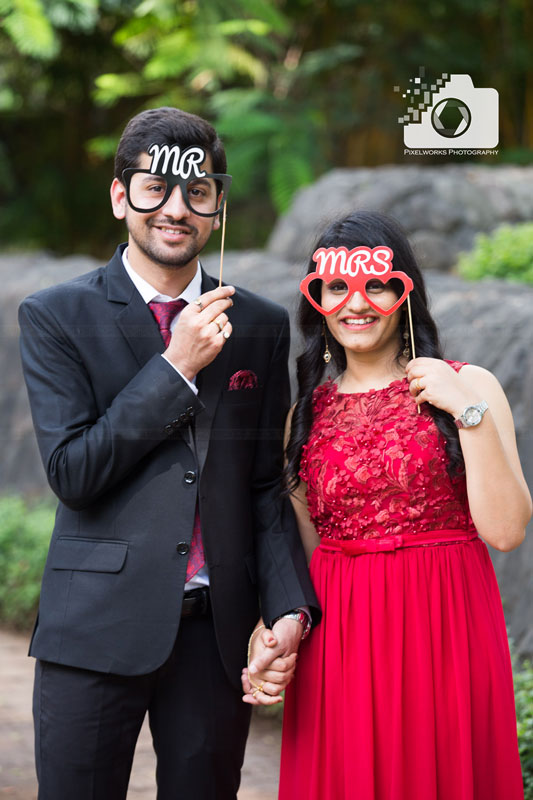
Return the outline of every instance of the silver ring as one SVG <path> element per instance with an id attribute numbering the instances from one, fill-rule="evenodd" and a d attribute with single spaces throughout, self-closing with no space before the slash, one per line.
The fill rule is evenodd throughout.
<path id="1" fill-rule="evenodd" d="M 213 320 L 218 327 L 220 333 L 221 331 L 222 333 L 224 326 L 224 324 L 222 323 L 217 319 Z"/>
<path id="2" fill-rule="evenodd" d="M 195 305 L 196 305 L 199 307 L 200 311 L 202 311 L 204 307 L 200 298 L 198 298 L 193 301 Z"/>

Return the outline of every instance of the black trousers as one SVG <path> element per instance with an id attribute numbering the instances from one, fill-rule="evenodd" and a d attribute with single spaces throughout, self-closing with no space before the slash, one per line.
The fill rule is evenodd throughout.
<path id="1" fill-rule="evenodd" d="M 137 738 L 147 711 L 157 759 L 157 800 L 235 800 L 239 784 L 251 709 L 241 701 L 242 695 L 229 682 L 219 657 L 212 620 L 210 616 L 182 620 L 174 650 L 163 666 L 148 675 L 129 677 L 105 674 L 41 661 L 37 661 L 34 694 L 34 710 L 37 773 L 39 781 L 38 800 L 125 800 Z"/>

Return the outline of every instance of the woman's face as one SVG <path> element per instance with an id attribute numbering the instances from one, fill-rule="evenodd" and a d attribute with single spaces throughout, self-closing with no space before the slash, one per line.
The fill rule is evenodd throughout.
<path id="1" fill-rule="evenodd" d="M 337 341 L 347 350 L 358 352 L 379 352 L 390 350 L 393 358 L 398 351 L 399 341 L 398 327 L 401 315 L 401 307 L 390 315 L 381 314 L 372 307 L 362 293 L 356 291 L 349 298 L 345 305 L 335 313 L 326 318 L 328 328 Z M 384 284 L 378 280 L 370 280 L 366 285 L 366 291 L 373 303 L 386 311 L 394 305 L 398 298 L 390 283 Z M 348 292 L 346 284 L 341 280 L 333 280 L 330 284 L 322 283 L 321 305 L 326 310 L 335 307 Z"/>

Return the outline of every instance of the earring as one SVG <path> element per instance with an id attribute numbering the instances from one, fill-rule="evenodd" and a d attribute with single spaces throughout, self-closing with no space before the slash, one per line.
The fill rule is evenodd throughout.
<path id="1" fill-rule="evenodd" d="M 326 332 L 326 326 L 324 318 L 323 320 L 323 328 L 322 333 L 324 337 L 325 341 L 325 349 L 323 355 L 323 360 L 327 365 L 331 360 L 332 356 L 329 350 L 327 337 Z"/>

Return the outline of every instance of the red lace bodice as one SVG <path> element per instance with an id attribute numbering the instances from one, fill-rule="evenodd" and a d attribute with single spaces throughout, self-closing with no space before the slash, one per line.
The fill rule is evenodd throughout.
<path id="1" fill-rule="evenodd" d="M 320 536 L 337 539 L 374 538 L 405 533 L 421 533 L 429 530 L 450 529 L 475 530 L 469 512 L 464 477 L 449 479 L 444 441 L 425 404 L 419 413 L 404 378 L 384 388 L 363 393 L 345 394 L 339 392 L 332 379 L 315 389 L 313 400 L 314 419 L 308 442 L 303 449 L 300 476 L 308 485 L 307 497 L 311 518 Z M 464 364 L 457 362 L 447 362 L 458 371 Z"/>

